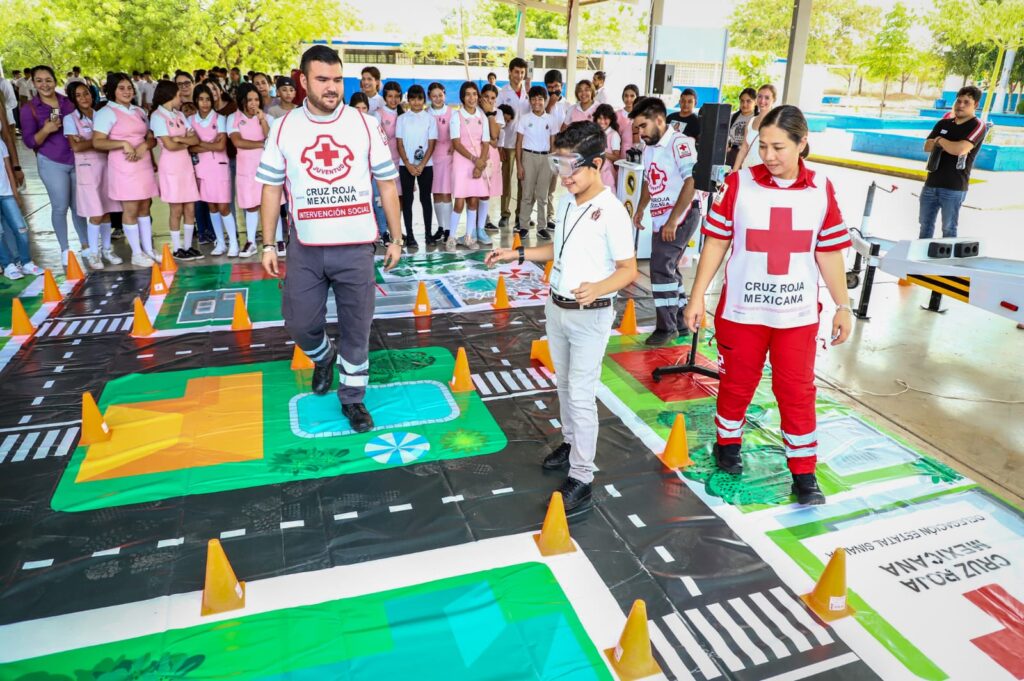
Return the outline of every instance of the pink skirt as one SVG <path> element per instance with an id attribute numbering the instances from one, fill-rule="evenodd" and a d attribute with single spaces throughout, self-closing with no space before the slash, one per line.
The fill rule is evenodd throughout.
<path id="1" fill-rule="evenodd" d="M 479 178 L 473 178 L 474 163 L 457 152 L 453 156 L 453 166 L 452 170 L 453 180 L 453 198 L 470 198 L 489 197 L 490 195 L 486 173 Z M 500 175 L 500 167 L 496 168 L 492 166 L 489 172 L 496 172 Z"/>
<path id="2" fill-rule="evenodd" d="M 190 164 L 186 167 L 174 163 L 169 169 L 166 164 L 158 164 L 158 183 L 161 199 L 167 204 L 176 204 L 193 203 L 200 200 L 200 196 L 194 172 Z"/>
<path id="3" fill-rule="evenodd" d="M 113 212 L 120 212 L 122 208 L 120 203 L 109 198 L 107 183 L 106 160 L 106 154 L 97 156 L 84 159 L 76 159 L 76 176 L 75 209 L 77 214 L 84 218 L 98 217 Z"/>
<path id="4" fill-rule="evenodd" d="M 452 174 L 453 154 L 454 152 L 450 143 L 442 145 L 438 143 L 431 158 L 433 166 L 433 177 L 432 192 L 435 194 L 451 194 L 453 190 L 452 185 Z"/>
<path id="5" fill-rule="evenodd" d="M 500 157 L 500 153 L 497 148 L 491 147 L 489 157 L 491 165 L 490 180 L 488 184 L 489 190 L 488 197 L 502 196 L 503 190 L 502 165 Z"/>
<path id="6" fill-rule="evenodd" d="M 120 150 L 115 150 L 108 156 L 107 175 L 107 186 L 108 198 L 114 201 L 141 201 L 158 197 L 158 191 L 154 168 L 150 154 L 146 153 L 138 161 L 132 162 L 115 158 L 115 154 L 120 154 Z"/>
<path id="7" fill-rule="evenodd" d="M 218 204 L 231 203 L 231 183 L 229 173 L 225 172 L 223 177 L 216 177 L 205 179 L 198 179 L 199 200 L 209 203 Z"/>

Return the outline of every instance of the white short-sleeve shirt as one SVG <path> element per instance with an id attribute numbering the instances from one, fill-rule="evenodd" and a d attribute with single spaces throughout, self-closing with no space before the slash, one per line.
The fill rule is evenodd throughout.
<path id="1" fill-rule="evenodd" d="M 549 152 L 551 145 L 551 137 L 558 132 L 551 114 L 545 113 L 538 117 L 532 111 L 519 119 L 516 128 L 516 132 L 523 135 L 523 149 L 538 152 Z"/>
<path id="2" fill-rule="evenodd" d="M 386 104 L 383 96 L 379 92 L 372 97 L 368 98 L 368 111 L 370 115 L 374 115 L 377 111 L 377 110 L 386 106 Z"/>
<path id="3" fill-rule="evenodd" d="M 149 128 L 156 138 L 170 136 L 167 125 L 167 118 L 182 120 L 184 123 L 187 131 L 192 129 L 191 124 L 181 111 L 173 111 L 161 106 L 151 115 L 150 119 Z"/>
<path id="4" fill-rule="evenodd" d="M 5 168 L 1 174 L 0 172 L 0 196 L 13 196 L 13 191 Z M 9 158 L 9 153 L 6 144 L 0 143 L 0 165 L 5 165 L 4 159 Z"/>
<path id="5" fill-rule="evenodd" d="M 461 133 L 461 121 L 463 118 L 468 119 L 474 117 L 484 119 L 486 118 L 479 106 L 473 114 L 466 113 L 465 109 L 459 109 L 457 115 L 453 115 L 450 122 L 450 136 L 453 141 L 458 139 Z M 482 126 L 482 142 L 486 143 L 491 141 L 489 127 L 485 119 Z"/>
<path id="6" fill-rule="evenodd" d="M 73 112 L 64 116 L 62 120 L 63 128 L 63 133 L 65 136 L 78 135 L 78 130 L 74 120 L 75 112 Z"/>
<path id="7" fill-rule="evenodd" d="M 413 164 L 418 164 L 426 154 L 430 140 L 437 140 L 438 133 L 436 117 L 425 109 L 419 112 L 407 111 L 397 118 L 396 139 L 402 141 L 406 155 Z M 432 159 L 427 162 L 428 167 L 433 165 Z M 404 165 L 403 161 L 399 158 L 399 165 Z"/>
<path id="8" fill-rule="evenodd" d="M 501 88 L 496 99 L 496 107 L 506 103 L 516 112 L 511 125 L 503 127 L 503 136 L 497 140 L 501 148 L 513 149 L 516 144 L 516 128 L 515 124 L 522 116 L 530 111 L 529 95 L 528 94 L 529 88 L 525 82 L 520 85 L 520 90 L 518 94 L 508 83 Z"/>
<path id="9" fill-rule="evenodd" d="M 134 105 L 127 107 L 121 105 L 114 102 L 108 102 L 106 106 L 95 112 L 93 119 L 93 130 L 108 135 L 118 120 L 113 110 L 117 108 L 126 113 L 140 112 L 144 120 L 148 121 L 148 117 L 142 109 Z"/>
<path id="10" fill-rule="evenodd" d="M 573 298 L 572 290 L 579 287 L 582 282 L 594 283 L 605 279 L 615 271 L 616 262 L 634 257 L 635 253 L 631 218 L 623 205 L 609 188 L 605 187 L 601 193 L 583 205 L 577 205 L 576 198 L 570 194 L 563 196 L 554 214 L 555 227 L 553 241 L 555 262 L 560 266 L 557 281 L 552 278 L 552 287 L 559 296 Z"/>

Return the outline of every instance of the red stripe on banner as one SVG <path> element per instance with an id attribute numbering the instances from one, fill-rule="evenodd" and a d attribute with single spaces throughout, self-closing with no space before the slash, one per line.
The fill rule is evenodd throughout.
<path id="1" fill-rule="evenodd" d="M 963 594 L 969 601 L 999 622 L 1005 629 L 972 639 L 972 643 L 1017 679 L 1024 679 L 1024 621 L 1024 604 L 1012 596 L 1001 585 L 991 584 Z"/>

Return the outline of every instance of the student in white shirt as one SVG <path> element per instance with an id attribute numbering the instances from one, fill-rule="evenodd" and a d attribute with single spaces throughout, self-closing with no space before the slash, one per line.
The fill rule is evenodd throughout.
<path id="1" fill-rule="evenodd" d="M 480 107 L 487 119 L 491 138 L 488 150 L 492 171 L 489 178 L 487 196 L 479 201 L 477 217 L 477 236 L 481 245 L 488 246 L 492 244 L 491 238 L 487 235 L 487 231 L 498 231 L 498 227 L 489 220 L 489 202 L 491 197 L 499 196 L 503 193 L 504 185 L 501 169 L 501 161 L 498 141 L 503 134 L 505 123 L 505 117 L 503 112 L 497 108 L 497 97 L 499 90 L 495 85 L 488 83 L 482 87 L 479 101 Z"/>
<path id="2" fill-rule="evenodd" d="M 432 226 L 432 203 L 431 198 L 433 174 L 432 159 L 438 135 L 436 117 L 425 108 L 426 95 L 422 85 L 411 85 L 407 94 L 409 108 L 397 119 L 396 134 L 399 162 L 399 176 L 402 187 L 401 202 L 406 234 L 405 244 L 411 248 L 419 247 L 413 235 L 413 203 L 415 186 L 419 187 L 420 201 L 425 228 L 424 236 L 427 244 L 435 242 Z"/>
<path id="3" fill-rule="evenodd" d="M 555 68 L 546 72 L 544 78 L 544 83 L 549 95 L 548 103 L 546 109 L 553 118 L 557 130 L 560 130 L 573 105 L 563 96 L 563 81 L 561 72 Z M 549 185 L 547 197 L 547 211 L 548 221 L 546 227 L 550 233 L 554 228 L 554 215 L 555 211 L 554 196 L 558 179 L 557 175 L 553 173 Z"/>
<path id="4" fill-rule="evenodd" d="M 519 222 L 518 235 L 524 239 L 529 231 L 529 224 L 534 202 L 538 204 L 537 236 L 542 239 L 551 239 L 547 229 L 546 198 L 551 176 L 551 170 L 547 157 L 550 152 L 557 129 L 551 115 L 545 111 L 549 93 L 544 86 L 536 85 L 529 90 L 531 111 L 519 119 L 516 129 L 517 136 L 516 149 L 517 176 L 521 184 L 522 189 L 518 213 Z"/>
<path id="5" fill-rule="evenodd" d="M 486 264 L 529 260 L 542 263 L 553 260 L 550 294 L 545 309 L 546 331 L 557 383 L 564 441 L 543 460 L 542 467 L 552 470 L 569 468 L 568 475 L 559 490 L 568 511 L 590 499 L 599 425 L 595 394 L 614 315 L 614 295 L 633 281 L 637 271 L 630 218 L 620 200 L 601 183 L 600 172 L 606 143 L 604 134 L 594 122 L 581 122 L 556 135 L 553 154 L 547 158 L 568 192 L 558 205 L 554 241 L 537 247 L 493 250 L 487 257 Z"/>
<path id="6" fill-rule="evenodd" d="M 510 61 L 508 69 L 509 81 L 498 93 L 497 104 L 499 110 L 503 104 L 509 106 L 515 114 L 510 125 L 506 125 L 499 143 L 502 165 L 503 191 L 501 201 L 501 215 L 498 227 L 504 227 L 509 223 L 510 205 L 514 205 L 512 198 L 512 185 L 517 184 L 515 195 L 517 200 L 521 197 L 522 190 L 513 173 L 515 166 L 516 123 L 521 115 L 529 112 L 530 107 L 527 87 L 524 82 L 528 66 L 524 59 L 517 57 Z M 518 224 L 518 218 L 512 224 Z"/>
<path id="7" fill-rule="evenodd" d="M 595 90 L 594 101 L 598 104 L 609 104 L 607 92 L 605 87 L 606 79 L 606 75 L 604 71 L 596 71 L 593 76 L 592 81 Z"/>

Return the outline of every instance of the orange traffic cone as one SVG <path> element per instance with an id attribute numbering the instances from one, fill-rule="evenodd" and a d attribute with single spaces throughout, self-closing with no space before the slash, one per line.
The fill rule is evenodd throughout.
<path id="1" fill-rule="evenodd" d="M 517 249 L 522 246 L 522 242 L 518 232 L 514 236 L 512 247 L 513 249 Z"/>
<path id="2" fill-rule="evenodd" d="M 110 428 L 104 419 L 91 393 L 85 392 L 82 397 L 82 424 L 80 445 L 90 445 L 109 440 L 111 436 Z"/>
<path id="3" fill-rule="evenodd" d="M 633 299 L 629 299 L 626 304 L 625 308 L 618 332 L 623 335 L 634 335 L 638 334 L 638 330 L 636 321 L 635 302 Z"/>
<path id="4" fill-rule="evenodd" d="M 550 275 L 554 264 L 553 260 L 547 262 L 545 266 L 543 280 L 542 278 L 543 283 L 550 283 Z"/>
<path id="5" fill-rule="evenodd" d="M 233 318 L 231 326 L 231 330 L 236 331 L 244 331 L 251 330 L 253 327 L 245 306 L 245 303 L 240 293 L 236 293 L 235 296 L 233 310 Z"/>
<path id="6" fill-rule="evenodd" d="M 53 303 L 60 302 L 63 297 L 56 282 L 53 274 L 51 270 L 47 268 L 44 272 L 43 299 L 43 303 Z"/>
<path id="7" fill-rule="evenodd" d="M 684 469 L 693 463 L 689 456 L 686 429 L 686 423 L 683 414 L 677 414 L 674 421 L 665 449 L 660 458 L 665 466 L 671 469 Z"/>
<path id="8" fill-rule="evenodd" d="M 846 553 L 844 548 L 837 548 L 811 593 L 800 596 L 802 600 L 824 621 L 829 622 L 854 614 L 855 610 L 847 604 L 846 565 Z"/>
<path id="9" fill-rule="evenodd" d="M 68 263 L 66 269 L 66 280 L 71 281 L 80 281 L 84 279 L 85 275 L 79 263 L 74 251 L 68 251 Z"/>
<path id="10" fill-rule="evenodd" d="M 163 272 L 176 272 L 178 268 L 170 249 L 170 244 L 165 243 L 163 246 L 160 269 Z"/>
<path id="11" fill-rule="evenodd" d="M 902 278 L 901 277 L 898 281 L 898 285 L 904 287 L 908 287 L 912 285 L 910 281 L 906 279 Z"/>
<path id="12" fill-rule="evenodd" d="M 211 539 L 208 543 L 205 583 L 202 598 L 201 615 L 205 616 L 245 608 L 245 583 L 238 580 L 227 558 L 219 539 Z"/>
<path id="13" fill-rule="evenodd" d="M 12 303 L 12 318 L 11 335 L 16 337 L 21 336 L 31 336 L 36 330 L 26 312 L 20 299 L 15 296 Z"/>
<path id="14" fill-rule="evenodd" d="M 450 388 L 454 392 L 470 392 L 475 391 L 475 387 L 471 378 L 467 355 L 465 349 L 460 347 L 458 351 L 453 376 L 449 383 Z"/>
<path id="15" fill-rule="evenodd" d="M 556 491 L 552 493 L 540 534 L 532 535 L 542 556 L 552 556 L 576 551 L 576 548 L 570 536 L 563 499 L 560 492 Z"/>
<path id="16" fill-rule="evenodd" d="M 649 634 L 645 601 L 637 599 L 633 604 L 617 646 L 604 651 L 611 665 L 622 681 L 631 681 L 659 674 L 662 671 L 653 657 Z"/>
<path id="17" fill-rule="evenodd" d="M 429 316 L 432 314 L 430 302 L 425 282 L 421 281 L 419 284 L 416 300 L 413 311 L 415 316 Z"/>
<path id="18" fill-rule="evenodd" d="M 164 295 L 168 293 L 168 288 L 158 265 L 154 263 L 152 266 L 151 275 L 150 295 Z"/>
<path id="19" fill-rule="evenodd" d="M 709 317 L 706 313 L 702 318 L 701 323 L 701 327 L 702 329 L 706 329 L 710 328 L 711 325 L 709 321 Z"/>
<path id="20" fill-rule="evenodd" d="M 532 341 L 530 359 L 532 360 L 536 359 L 551 372 L 555 371 L 551 357 L 547 339 L 538 340 Z"/>
<path id="21" fill-rule="evenodd" d="M 291 363 L 291 370 L 301 370 L 312 369 L 314 368 L 314 364 L 310 358 L 304 353 L 298 345 L 294 345 L 293 357 Z"/>
<path id="22" fill-rule="evenodd" d="M 135 338 L 147 337 L 153 334 L 155 330 L 139 296 L 134 299 L 134 317 L 132 329 L 130 335 Z"/>
<path id="23" fill-rule="evenodd" d="M 496 289 L 495 302 L 491 305 L 493 309 L 501 310 L 508 309 L 511 307 L 509 300 L 505 281 L 503 275 L 499 275 Z"/>

